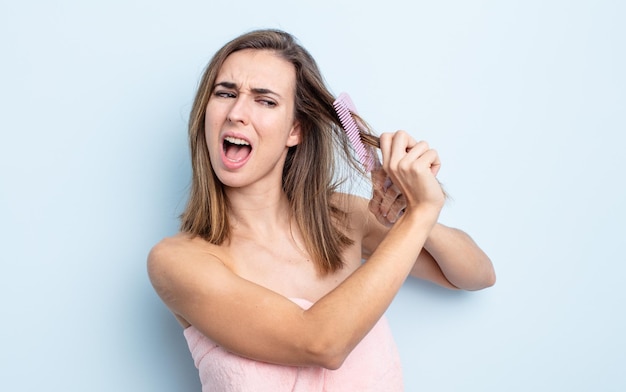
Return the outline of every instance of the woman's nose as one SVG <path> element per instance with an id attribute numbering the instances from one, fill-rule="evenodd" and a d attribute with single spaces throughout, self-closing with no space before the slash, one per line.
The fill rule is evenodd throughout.
<path id="1" fill-rule="evenodd" d="M 227 117 L 228 121 L 234 123 L 238 122 L 244 124 L 244 125 L 248 124 L 249 118 L 249 114 L 250 107 L 245 96 L 239 95 L 234 101 L 230 109 Z"/>

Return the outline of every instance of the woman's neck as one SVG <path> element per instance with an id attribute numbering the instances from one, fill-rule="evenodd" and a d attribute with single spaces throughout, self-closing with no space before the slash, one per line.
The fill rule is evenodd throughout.
<path id="1" fill-rule="evenodd" d="M 289 230 L 291 217 L 291 209 L 286 195 L 282 189 L 278 188 L 274 188 L 262 190 L 254 189 L 231 188 L 226 191 L 229 202 L 229 213 L 234 234 L 261 236 L 271 236 L 272 233 L 283 232 Z"/>

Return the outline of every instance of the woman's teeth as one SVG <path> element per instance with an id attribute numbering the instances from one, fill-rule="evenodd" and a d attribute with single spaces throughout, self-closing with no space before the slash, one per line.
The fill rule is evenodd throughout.
<path id="1" fill-rule="evenodd" d="M 230 136 L 224 137 L 224 143 L 223 148 L 225 157 L 231 162 L 241 162 L 249 156 L 251 152 L 251 148 L 250 143 L 245 140 L 236 137 Z"/>
<path id="2" fill-rule="evenodd" d="M 227 136 L 229 137 L 225 137 L 225 140 L 231 144 L 242 145 L 248 146 L 250 144 L 246 141 L 235 137 Z"/>

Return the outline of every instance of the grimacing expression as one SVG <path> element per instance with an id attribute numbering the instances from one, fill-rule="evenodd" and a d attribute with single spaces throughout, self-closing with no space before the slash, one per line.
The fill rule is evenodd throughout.
<path id="1" fill-rule="evenodd" d="M 244 49 L 233 53 L 227 57 L 219 71 L 206 109 L 205 134 L 210 158 L 213 169 L 221 182 L 230 187 L 239 187 L 251 184 L 264 179 L 280 180 L 284 161 L 288 148 L 299 143 L 301 137 L 299 125 L 294 117 L 295 91 L 295 66 L 269 50 Z"/>

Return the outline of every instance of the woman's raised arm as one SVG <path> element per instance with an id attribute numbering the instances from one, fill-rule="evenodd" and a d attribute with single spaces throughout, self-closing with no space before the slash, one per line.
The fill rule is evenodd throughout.
<path id="1" fill-rule="evenodd" d="M 352 349 L 360 342 L 381 317 L 411 271 L 433 227 L 436 223 L 444 200 L 441 188 L 435 177 L 439 166 L 438 154 L 424 143 L 417 143 L 406 134 L 398 133 L 397 137 L 382 135 L 381 140 L 384 168 L 405 196 L 407 203 L 405 212 L 388 231 L 368 260 L 340 284 L 305 311 L 281 295 L 240 277 L 228 269 L 214 253 L 185 241 L 202 241 L 180 237 L 162 242 L 150 252 L 148 263 L 150 278 L 156 290 L 172 312 L 192 325 L 224 348 L 237 354 L 257 360 L 288 365 L 315 365 L 333 369 L 339 368 Z"/>

